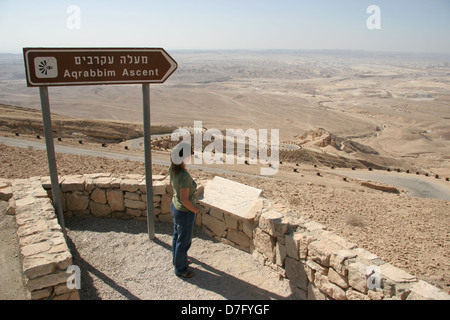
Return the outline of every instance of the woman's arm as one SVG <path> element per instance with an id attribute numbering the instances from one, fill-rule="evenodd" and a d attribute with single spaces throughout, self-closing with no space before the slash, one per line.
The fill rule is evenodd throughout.
<path id="1" fill-rule="evenodd" d="M 195 207 L 189 199 L 189 188 L 184 188 L 180 190 L 180 200 L 184 207 L 190 211 L 196 214 L 199 213 L 199 209 Z"/>

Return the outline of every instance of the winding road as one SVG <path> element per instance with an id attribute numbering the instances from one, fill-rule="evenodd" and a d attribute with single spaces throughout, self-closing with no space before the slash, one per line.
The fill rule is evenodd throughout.
<path id="1" fill-rule="evenodd" d="M 79 148 L 71 146 L 64 146 L 55 144 L 55 152 L 58 153 L 99 157 L 103 157 L 116 160 L 124 160 L 141 162 L 145 162 L 145 158 L 144 155 L 140 156 L 136 156 L 111 152 L 86 149 L 84 148 Z M 0 142 L 8 146 L 20 147 L 25 148 L 32 147 L 37 150 L 46 150 L 46 146 L 44 142 L 40 142 L 4 137 L 0 137 Z M 273 179 L 269 176 L 264 176 L 248 174 L 239 172 L 191 164 L 187 167 L 206 172 L 219 174 L 236 175 L 262 179 Z M 152 164 L 162 165 L 168 167 L 171 163 L 167 160 L 163 160 L 152 158 Z"/>
<path id="2" fill-rule="evenodd" d="M 407 190 L 409 196 L 416 197 L 440 199 L 450 201 L 450 184 L 442 181 L 436 181 L 429 177 L 416 176 L 391 172 L 392 173 L 380 172 L 368 172 L 342 171 L 333 170 L 327 172 L 331 173 L 341 175 L 360 180 L 371 180 L 395 186 L 399 188 Z M 138 156 L 109 152 L 101 150 L 93 150 L 55 144 L 55 152 L 60 153 L 101 157 L 118 160 L 128 160 L 141 162 L 145 161 L 144 155 Z M 31 141 L 5 137 L 0 137 L 0 142 L 6 145 L 25 148 L 32 147 L 38 150 L 46 150 L 46 146 L 44 142 Z M 188 165 L 189 168 L 201 170 L 212 173 L 236 175 L 264 179 L 274 179 L 270 176 L 253 175 L 240 172 L 208 167 L 199 165 Z M 170 164 L 168 160 L 153 159 L 151 163 L 159 165 L 169 166 Z"/>
<path id="3" fill-rule="evenodd" d="M 407 190 L 407 195 L 414 197 L 430 198 L 439 199 L 450 201 L 450 182 L 447 187 L 442 183 L 433 180 L 429 177 L 425 177 L 409 175 L 405 173 L 399 173 L 393 172 L 389 173 L 383 172 L 365 172 L 343 171 L 328 171 L 328 172 L 337 174 L 360 180 L 369 180 L 395 186 L 399 188 Z"/>

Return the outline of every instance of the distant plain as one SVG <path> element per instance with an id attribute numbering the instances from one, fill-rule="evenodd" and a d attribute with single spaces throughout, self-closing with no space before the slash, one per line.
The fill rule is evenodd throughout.
<path id="1" fill-rule="evenodd" d="M 151 120 L 153 125 L 182 126 L 192 126 L 195 121 L 202 121 L 204 127 L 223 130 L 227 128 L 280 129 L 280 139 L 297 143 L 299 135 L 321 128 L 339 137 L 348 138 L 372 148 L 384 156 L 390 157 L 443 174 L 450 175 L 450 56 L 391 53 L 376 53 L 357 51 L 305 51 L 277 50 L 273 51 L 179 51 L 169 52 L 178 63 L 178 69 L 166 83 L 151 86 Z M 125 121 L 142 124 L 142 93 L 139 85 L 116 86 L 50 87 L 51 112 L 78 119 Z M 23 60 L 21 55 L 0 54 L 0 103 L 37 109 L 41 109 L 38 88 L 26 88 Z"/>

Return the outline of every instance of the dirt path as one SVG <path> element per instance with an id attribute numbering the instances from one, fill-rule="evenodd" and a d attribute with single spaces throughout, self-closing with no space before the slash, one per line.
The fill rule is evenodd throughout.
<path id="1" fill-rule="evenodd" d="M 20 259 L 20 251 L 18 241 L 16 235 L 17 225 L 16 227 L 15 217 L 6 215 L 7 202 L 3 201 L 0 201 L 0 270 L 3 272 L 0 272 L 0 300 L 21 300 L 28 299 L 23 285 L 21 264 Z"/>
<path id="2" fill-rule="evenodd" d="M 124 299 L 175 300 L 192 299 L 201 300 L 205 299 L 212 300 L 232 299 L 243 300 L 284 300 L 293 298 L 288 282 L 284 280 L 279 280 L 277 273 L 268 267 L 263 267 L 249 254 L 209 238 L 196 228 L 192 245 L 189 255 L 193 263 L 191 267 L 196 275 L 190 279 L 183 279 L 175 276 L 171 262 L 172 225 L 161 223 L 155 224 L 156 241 L 149 241 L 145 221 L 130 221 L 90 218 L 88 219 L 68 219 L 66 222 L 74 264 L 79 266 L 81 271 L 81 286 L 80 295 L 81 299 L 95 299 L 120 300 Z"/>

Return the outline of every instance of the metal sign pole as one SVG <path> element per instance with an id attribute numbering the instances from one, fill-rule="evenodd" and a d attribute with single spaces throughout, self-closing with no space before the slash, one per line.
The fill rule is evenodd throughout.
<path id="1" fill-rule="evenodd" d="M 66 237 L 66 233 L 63 213 L 63 209 L 57 171 L 55 152 L 52 129 L 50 109 L 48 93 L 48 88 L 45 86 L 42 87 L 39 87 L 43 120 L 44 131 L 46 144 L 47 155 L 51 181 L 53 199 L 54 205 L 58 219 L 58 221 L 63 231 L 64 237 Z"/>
<path id="2" fill-rule="evenodd" d="M 152 240 L 155 238 L 154 223 L 153 191 L 152 182 L 152 169 L 151 146 L 150 117 L 150 85 L 146 83 L 147 84 L 142 84 L 143 100 L 144 139 L 145 153 L 145 165 L 146 185 L 147 207 L 147 222 L 149 239 Z"/>

